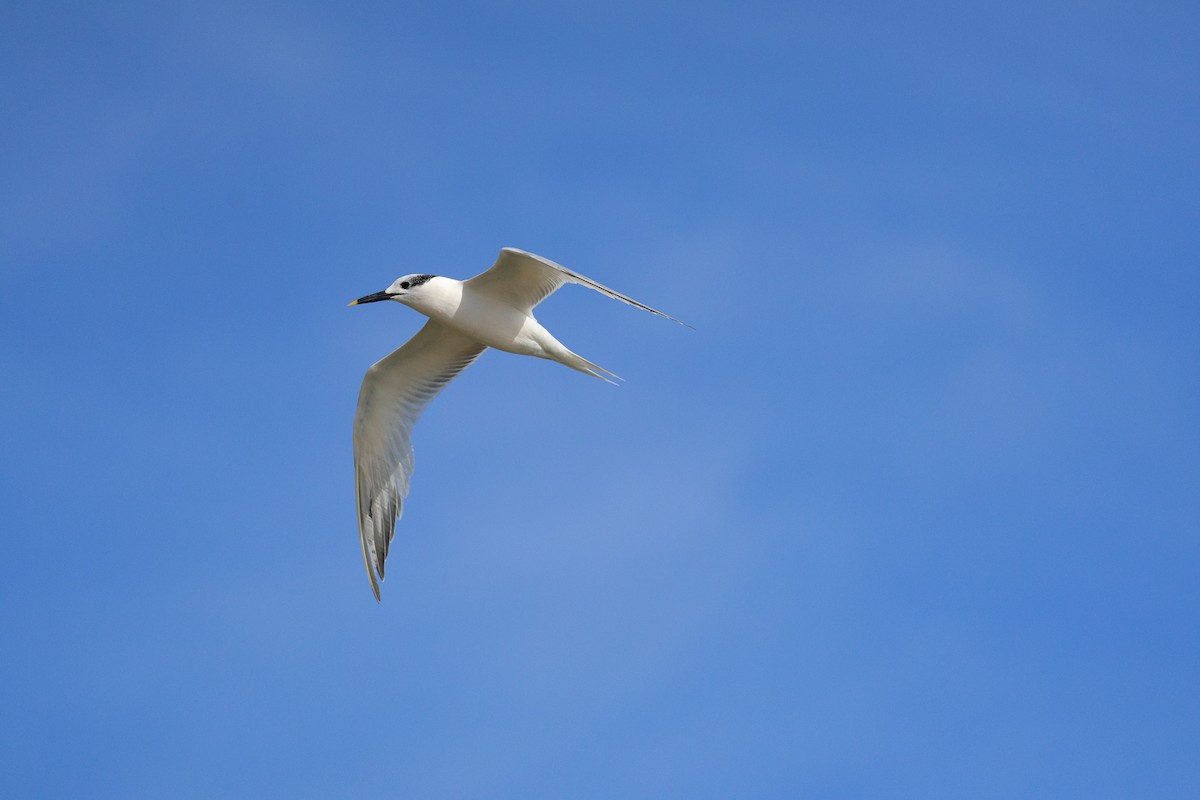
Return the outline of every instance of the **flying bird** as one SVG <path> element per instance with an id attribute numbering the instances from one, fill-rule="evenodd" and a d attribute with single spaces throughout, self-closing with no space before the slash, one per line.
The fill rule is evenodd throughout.
<path id="1" fill-rule="evenodd" d="M 533 317 L 533 308 L 566 283 L 579 284 L 674 322 L 684 323 L 545 258 L 517 249 L 504 247 L 492 268 L 466 281 L 428 274 L 412 274 L 399 278 L 386 289 L 351 302 L 351 306 L 387 300 L 399 302 L 429 317 L 429 321 L 405 344 L 369 368 L 362 383 L 353 428 L 358 525 L 363 558 L 374 596 L 379 601 L 388 550 L 409 489 L 414 463 L 411 430 L 425 407 L 445 386 L 490 347 L 512 353 L 548 359 L 611 383 L 620 377 L 568 350 Z"/>

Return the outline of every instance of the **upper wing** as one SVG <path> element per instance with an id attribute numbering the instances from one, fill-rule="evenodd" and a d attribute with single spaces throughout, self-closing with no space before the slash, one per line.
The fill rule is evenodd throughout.
<path id="1" fill-rule="evenodd" d="M 379 582 L 383 579 L 385 559 L 407 494 L 414 465 L 411 431 L 420 414 L 438 392 L 481 354 L 486 346 L 431 319 L 410 341 L 368 369 L 361 388 L 353 429 L 358 523 L 364 561 L 375 597 L 380 599 Z"/>
<path id="2" fill-rule="evenodd" d="M 494 266 L 465 282 L 474 288 L 484 291 L 521 311 L 527 313 L 565 283 L 575 283 L 589 287 L 609 297 L 626 303 L 679 323 L 686 324 L 670 316 L 619 293 L 593 280 L 542 257 L 514 248 L 503 248 Z"/>

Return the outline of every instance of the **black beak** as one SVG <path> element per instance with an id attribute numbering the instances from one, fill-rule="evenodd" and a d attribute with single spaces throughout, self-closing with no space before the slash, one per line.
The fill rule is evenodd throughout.
<path id="1" fill-rule="evenodd" d="M 368 303 L 381 301 L 391 299 L 392 295 L 383 290 L 383 292 L 379 292 L 360 298 L 347 304 L 351 306 Z"/>

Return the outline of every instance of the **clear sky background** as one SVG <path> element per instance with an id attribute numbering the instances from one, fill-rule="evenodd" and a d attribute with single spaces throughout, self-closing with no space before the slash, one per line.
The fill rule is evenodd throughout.
<path id="1" fill-rule="evenodd" d="M 0 367 L 0 702 L 0 796 L 9 797 L 1087 798 L 1196 796 L 1200 731 L 1200 13 L 1194 3 L 616 3 L 6 4 L 0 15 Z M 423 318 L 399 305 L 345 306 L 410 271 L 467 277 L 485 269 L 505 244 L 541 253 L 693 324 L 694 332 L 571 286 L 539 308 L 539 317 L 567 346 L 628 379 L 617 389 L 548 362 L 491 352 L 445 391 L 416 428 L 417 471 L 378 606 L 369 593 L 356 533 L 349 430 L 364 369 L 414 334 Z"/>

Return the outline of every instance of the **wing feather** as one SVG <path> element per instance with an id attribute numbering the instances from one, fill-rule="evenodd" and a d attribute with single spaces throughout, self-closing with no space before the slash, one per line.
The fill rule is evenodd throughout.
<path id="1" fill-rule="evenodd" d="M 484 345 L 443 324 L 430 320 L 410 341 L 368 369 L 361 388 L 353 429 L 358 521 L 363 557 L 374 595 L 380 600 L 379 582 L 383 580 L 388 550 L 407 495 L 414 466 L 414 454 L 411 439 L 412 429 L 425 407 L 444 387 L 484 351 Z"/>
<path id="2" fill-rule="evenodd" d="M 493 267 L 465 282 L 476 289 L 483 291 L 528 314 L 533 308 L 566 283 L 575 283 L 585 286 L 612 298 L 681 324 L 685 323 L 545 258 L 514 248 L 503 248 Z"/>

